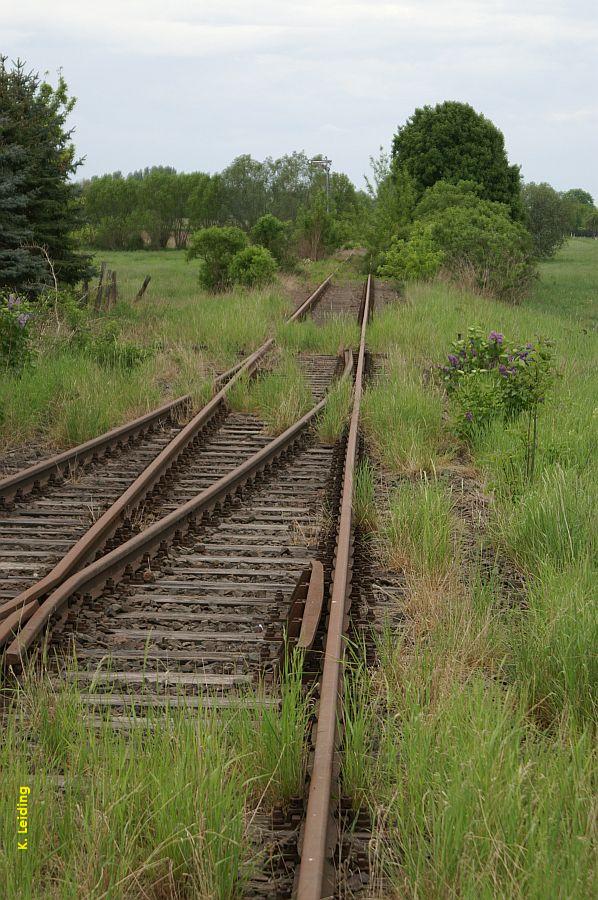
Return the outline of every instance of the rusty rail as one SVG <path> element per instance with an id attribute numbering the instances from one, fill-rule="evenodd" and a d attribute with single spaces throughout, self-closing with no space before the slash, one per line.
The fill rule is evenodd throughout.
<path id="1" fill-rule="evenodd" d="M 25 496 L 34 489 L 50 482 L 57 477 L 68 474 L 72 466 L 98 458 L 118 444 L 125 444 L 154 426 L 161 419 L 183 410 L 191 403 L 191 397 L 186 395 L 163 405 L 156 409 L 130 422 L 113 429 L 82 444 L 40 462 L 0 480 L 0 505 L 6 504 L 19 497 Z"/>
<path id="2" fill-rule="evenodd" d="M 261 360 L 276 342 L 271 337 L 248 357 L 219 377 L 226 382 L 211 399 L 152 461 L 127 489 L 102 515 L 43 578 L 0 606 L 0 647 L 4 646 L 27 618 L 31 619 L 40 603 L 75 571 L 90 561 L 104 546 L 106 542 L 114 533 L 126 514 L 136 507 L 215 417 L 225 410 L 227 394 L 241 376 L 255 372 Z M 112 436 L 129 434 L 131 427 L 149 419 L 153 420 L 172 406 L 183 402 L 187 398 L 182 398 L 139 420 L 129 426 L 123 426 L 60 456 L 73 459 L 82 448 L 93 444 L 108 447 Z M 330 274 L 286 321 L 291 322 L 301 318 L 316 304 L 327 289 L 332 279 Z M 43 469 L 49 473 L 55 471 L 56 462 L 56 458 L 19 474 L 23 482 L 36 477 L 32 470 Z M 18 473 L 7 481 L 18 481 Z"/>
<path id="3" fill-rule="evenodd" d="M 230 498 L 246 484 L 268 468 L 302 436 L 310 424 L 326 404 L 328 398 L 324 398 L 299 420 L 254 455 L 192 499 L 140 533 L 85 567 L 61 579 L 59 583 L 41 604 L 35 599 L 27 598 L 24 603 L 22 593 L 20 609 L 11 611 L 12 630 L 20 625 L 21 629 L 6 651 L 5 664 L 17 667 L 21 664 L 28 649 L 50 620 L 76 594 L 98 595 L 108 580 L 118 580 L 126 572 L 132 573 L 161 550 L 165 550 L 173 541 L 180 539 L 187 530 Z M 352 355 L 347 354 L 342 378 L 348 378 L 353 368 Z M 240 370 L 229 384 L 242 374 Z M 19 613 L 23 615 L 21 620 L 14 619 Z"/>
<path id="4" fill-rule="evenodd" d="M 368 276 L 364 299 L 352 411 L 346 449 L 334 568 L 330 598 L 314 752 L 300 862 L 297 878 L 297 900 L 314 900 L 334 896 L 334 877 L 333 854 L 337 842 L 332 810 L 334 786 L 334 765 L 337 746 L 337 722 L 344 649 L 344 635 L 347 629 L 351 589 L 353 541 L 352 514 L 353 489 L 358 450 L 360 409 L 363 387 L 366 330 L 373 293 L 371 276 Z"/>

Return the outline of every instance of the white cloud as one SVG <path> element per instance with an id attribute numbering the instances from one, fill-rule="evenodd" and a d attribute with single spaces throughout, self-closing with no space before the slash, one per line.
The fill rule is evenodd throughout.
<path id="1" fill-rule="evenodd" d="M 574 179 L 598 191 L 589 129 L 595 121 L 595 47 L 598 40 L 598 17 L 594 0 L 425 0 L 418 2 L 383 2 L 379 0 L 169 0 L 12 0 L 0 0 L 0 48 L 12 58 L 19 56 L 43 72 L 62 66 L 68 82 L 79 101 L 74 115 L 79 150 L 88 156 L 87 173 L 115 168 L 130 169 L 152 162 L 171 162 L 181 168 L 219 169 L 238 153 L 250 151 L 259 156 L 301 148 L 328 153 L 356 179 L 367 166 L 367 158 L 418 105 L 449 99 L 466 100 L 492 118 L 505 132 L 512 160 L 522 162 L 531 179 L 556 181 L 569 166 Z"/>

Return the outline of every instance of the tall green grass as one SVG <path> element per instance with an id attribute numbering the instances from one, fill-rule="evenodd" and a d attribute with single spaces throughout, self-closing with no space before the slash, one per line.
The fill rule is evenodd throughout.
<path id="1" fill-rule="evenodd" d="M 346 316 L 336 316 L 328 318 L 325 323 L 319 324 L 310 318 L 297 322 L 290 323 L 284 322 L 280 323 L 276 333 L 278 341 L 282 347 L 295 352 L 301 351 L 336 355 L 340 349 L 358 346 L 359 340 L 359 327 L 353 318 Z"/>
<path id="2" fill-rule="evenodd" d="M 378 865 L 400 897 L 510 897 L 531 898 L 560 897 L 583 898 L 593 895 L 596 873 L 593 843 L 595 807 L 592 739 L 588 731 L 571 735 L 564 729 L 555 742 L 537 731 L 526 715 L 526 709 L 513 690 L 506 691 L 477 674 L 466 683 L 452 682 L 439 694 L 435 677 L 437 658 L 433 651 L 421 647 L 403 675 L 400 691 L 391 690 L 379 697 L 376 746 L 361 754 L 366 761 L 365 790 L 380 828 Z"/>
<path id="3" fill-rule="evenodd" d="M 498 551 L 500 565 L 491 566 L 487 550 L 477 546 L 470 514 L 433 486 L 402 484 L 378 527 L 388 558 L 408 573 L 396 600 L 400 626 L 386 629 L 380 645 L 378 670 L 358 672 L 360 680 L 345 708 L 348 751 L 344 783 L 359 803 L 368 800 L 379 823 L 378 868 L 389 879 L 383 895 L 438 897 L 584 898 L 596 894 L 596 666 L 595 563 L 597 340 L 591 326 L 598 287 L 598 244 L 573 242 L 543 268 L 543 277 L 526 304 L 513 308 L 438 284 L 410 286 L 400 310 L 385 309 L 369 329 L 370 347 L 391 354 L 392 395 L 384 396 L 385 384 L 378 385 L 377 409 L 367 422 L 368 436 L 384 464 L 398 471 L 410 455 L 421 466 L 428 446 L 431 470 L 442 470 L 447 446 L 453 445 L 452 471 L 462 465 L 466 481 L 476 474 L 490 496 L 488 536 Z M 455 337 L 473 323 L 523 342 L 540 334 L 555 340 L 561 377 L 540 413 L 536 478 L 530 482 L 525 476 L 522 426 L 497 424 L 468 449 L 459 447 L 442 420 L 441 402 L 428 377 Z M 435 422 L 429 436 L 420 441 L 412 437 L 418 414 L 439 399 L 437 418 L 425 414 L 423 424 Z M 519 594 L 504 594 L 504 579 L 514 567 L 525 582 Z M 437 571 L 442 577 L 432 586 L 425 573 Z"/>
<path id="4" fill-rule="evenodd" d="M 453 564 L 455 552 L 450 494 L 444 485 L 422 479 L 414 483 L 406 482 L 399 484 L 390 495 L 386 512 L 380 523 L 379 530 L 388 562 L 393 568 L 402 569 L 417 577 L 442 578 Z"/>
<path id="5" fill-rule="evenodd" d="M 278 359 L 273 369 L 255 378 L 240 378 L 232 389 L 228 399 L 232 408 L 254 413 L 265 422 L 271 434 L 281 433 L 310 409 L 314 404 L 309 384 L 296 359 L 288 353 L 283 353 Z"/>
<path id="6" fill-rule="evenodd" d="M 254 866 L 256 850 L 251 825 L 257 811 L 288 800 L 302 788 L 306 758 L 306 725 L 310 700 L 302 688 L 301 659 L 293 659 L 282 680 L 280 708 L 258 704 L 264 692 L 240 696 L 238 705 L 229 710 L 149 710 L 127 731 L 116 731 L 108 718 L 90 726 L 83 701 L 74 685 L 62 687 L 57 694 L 47 681 L 31 676 L 4 715 L 0 765 L 3 802 L 0 806 L 0 882 L 5 896 L 62 898 L 156 896 L 226 900 L 241 897 Z M 17 851 L 17 803 L 21 785 L 30 786 L 28 851 Z"/>
<path id="7" fill-rule="evenodd" d="M 326 405 L 318 420 L 318 437 L 325 443 L 333 443 L 341 437 L 347 425 L 351 414 L 353 395 L 353 385 L 351 377 L 335 382 L 328 392 Z"/>
<path id="8" fill-rule="evenodd" d="M 390 360 L 386 377 L 378 379 L 376 383 L 366 391 L 363 404 L 363 426 L 369 445 L 382 464 L 393 472 L 414 472 L 431 470 L 441 441 L 442 401 L 440 394 L 426 387 L 419 376 L 407 370 L 399 356 L 395 355 Z"/>

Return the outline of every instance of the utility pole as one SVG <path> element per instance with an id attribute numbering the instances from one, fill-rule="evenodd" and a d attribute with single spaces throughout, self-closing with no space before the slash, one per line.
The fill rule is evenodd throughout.
<path id="1" fill-rule="evenodd" d="M 330 185 L 330 173 L 332 162 L 332 160 L 325 157 L 317 157 L 310 160 L 311 164 L 321 169 L 325 173 L 326 179 L 326 209 L 329 213 Z"/>

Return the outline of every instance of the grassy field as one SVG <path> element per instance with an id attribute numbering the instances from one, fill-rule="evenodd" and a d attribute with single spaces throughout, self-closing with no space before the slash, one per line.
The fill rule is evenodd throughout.
<path id="1" fill-rule="evenodd" d="M 203 397 L 215 371 L 225 369 L 235 361 L 239 352 L 250 352 L 272 333 L 290 305 L 281 284 L 264 291 L 237 291 L 214 297 L 198 289 L 196 268 L 178 251 L 101 254 L 118 275 L 119 301 L 110 315 L 77 317 L 74 322 L 72 311 L 63 311 L 58 329 L 53 319 L 34 323 L 35 356 L 33 365 L 20 375 L 0 374 L 0 446 L 19 446 L 31 440 L 63 448 L 87 439 L 152 408 L 165 399 L 191 392 L 196 398 Z M 146 294 L 138 304 L 133 301 L 146 273 L 153 277 Z M 113 338 L 117 352 L 107 356 L 98 352 L 106 343 L 106 335 Z"/>
<path id="2" fill-rule="evenodd" d="M 349 735 L 356 735 L 354 752 L 347 755 L 347 779 L 355 796 L 373 806 L 381 831 L 379 862 L 400 897 L 591 897 L 595 892 L 597 620 L 595 613 L 597 472 L 596 429 L 598 335 L 592 330 L 598 296 L 598 242 L 575 240 L 544 266 L 530 301 L 514 308 L 472 296 L 442 284 L 409 286 L 404 307 L 384 311 L 370 329 L 370 346 L 389 353 L 389 377 L 367 392 L 365 422 L 372 455 L 397 476 L 397 485 L 375 511 L 375 537 L 382 562 L 405 573 L 405 589 L 394 612 L 403 622 L 398 630 L 389 626 L 380 646 L 381 667 L 371 674 L 359 667 L 352 689 L 364 703 L 348 705 Z M 538 461 L 533 480 L 525 475 L 525 423 L 497 423 L 466 446 L 453 435 L 444 396 L 431 377 L 434 366 L 445 362 L 451 340 L 474 324 L 525 343 L 541 335 L 554 340 L 560 378 L 540 413 Z"/>

